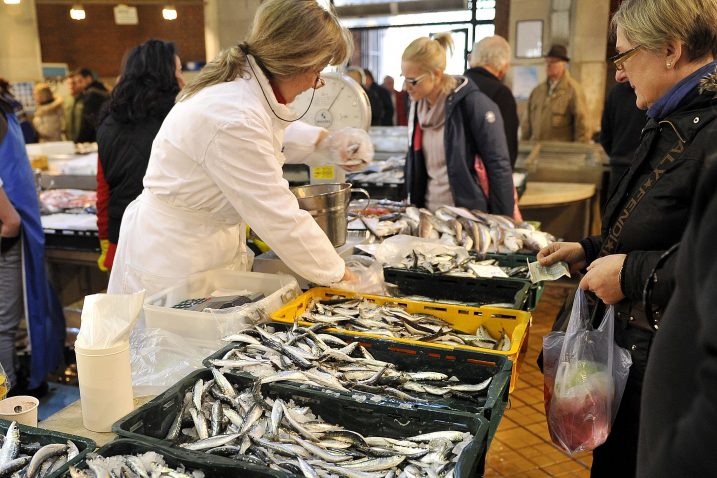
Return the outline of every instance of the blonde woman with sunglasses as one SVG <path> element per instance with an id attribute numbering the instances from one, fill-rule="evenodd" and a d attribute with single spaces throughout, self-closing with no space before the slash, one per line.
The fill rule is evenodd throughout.
<path id="1" fill-rule="evenodd" d="M 512 172 L 502 118 L 498 106 L 481 92 L 474 83 L 462 76 L 445 75 L 447 50 L 452 48 L 453 44 L 449 33 L 440 33 L 431 38 L 424 37 L 414 40 L 403 53 L 401 67 L 406 89 L 412 101 L 408 118 L 410 146 L 406 164 L 406 183 L 410 203 L 433 210 L 445 205 L 475 209 L 495 214 L 514 216 L 514 202 Z"/>

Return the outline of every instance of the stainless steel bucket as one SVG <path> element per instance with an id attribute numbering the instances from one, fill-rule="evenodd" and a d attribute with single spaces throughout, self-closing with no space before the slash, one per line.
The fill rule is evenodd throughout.
<path id="1" fill-rule="evenodd" d="M 352 193 L 355 192 L 363 194 L 370 199 L 368 192 L 363 189 L 352 189 L 350 183 L 341 183 L 337 184 L 317 184 L 290 188 L 297 198 L 300 208 L 309 212 L 317 223 L 326 234 L 334 247 L 342 246 L 346 241 L 348 218 L 348 207 Z"/>

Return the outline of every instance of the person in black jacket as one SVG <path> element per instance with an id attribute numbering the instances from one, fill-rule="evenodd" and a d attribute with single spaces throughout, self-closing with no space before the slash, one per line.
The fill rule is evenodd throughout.
<path id="1" fill-rule="evenodd" d="M 659 324 L 645 374 L 640 424 L 637 476 L 641 478 L 664 478 L 680 476 L 700 477 L 713 476 L 717 467 L 717 455 L 713 452 L 717 438 L 717 322 L 715 318 L 717 311 L 717 251 L 714 246 L 717 235 L 717 166 L 712 166 L 703 176 L 694 199 L 690 222 L 679 246 L 679 254 L 670 256 L 667 262 L 676 261 L 675 273 L 679 279 L 671 300 Z"/>
<path id="2" fill-rule="evenodd" d="M 675 2 L 668 0 L 624 0 L 611 22 L 616 31 L 616 81 L 630 83 L 635 90 L 637 107 L 647 110 L 648 119 L 629 172 L 618 181 L 606 205 L 601 236 L 588 237 L 579 243 L 556 243 L 538 252 L 540 264 L 549 265 L 561 260 L 568 261 L 573 272 L 588 269 L 579 286 L 591 291 L 601 300 L 596 305 L 615 304 L 615 343 L 631 352 L 632 364 L 626 386 L 612 429 L 605 443 L 594 450 L 591 477 L 635 476 L 641 398 L 644 374 L 654 330 L 648 322 L 642 299 L 645 283 L 664 252 L 679 241 L 686 227 L 698 180 L 715 156 L 714 139 L 717 135 L 717 78 L 715 57 L 717 49 L 717 3 L 694 0 Z M 655 315 L 661 316 L 674 288 L 675 278 L 673 266 L 658 271 L 654 296 Z M 668 393 L 684 393 L 675 389 Z"/>
<path id="3" fill-rule="evenodd" d="M 97 128 L 100 122 L 100 114 L 109 97 L 109 93 L 104 84 L 97 80 L 91 70 L 84 68 L 76 70 L 73 74 L 73 80 L 80 91 L 70 106 L 70 125 L 76 126 L 77 130 L 70 130 L 69 139 L 77 143 L 90 142 L 96 142 Z"/>
<path id="4" fill-rule="evenodd" d="M 641 132 L 647 120 L 645 112 L 636 106 L 636 95 L 629 83 L 617 83 L 610 91 L 606 100 L 601 122 L 600 142 L 609 157 L 610 167 L 609 192 L 619 179 L 629 169 L 633 156 L 639 145 Z"/>
<path id="5" fill-rule="evenodd" d="M 393 117 L 394 109 L 391 94 L 388 90 L 375 82 L 373 75 L 370 70 L 364 68 L 367 90 L 375 94 L 380 101 L 381 105 L 381 112 L 379 120 L 379 126 L 393 126 Z"/>
<path id="6" fill-rule="evenodd" d="M 518 151 L 518 129 L 520 123 L 515 99 L 511 91 L 502 81 L 509 70 L 511 57 L 510 46 L 504 38 L 496 35 L 484 38 L 475 44 L 470 57 L 470 68 L 463 74 L 476 84 L 480 90 L 498 105 L 501 113 L 510 157 L 511 167 L 515 167 Z"/>
<path id="7" fill-rule="evenodd" d="M 127 205 L 142 192 L 144 175 L 147 167 L 153 141 L 165 117 L 173 106 L 177 95 L 184 84 L 181 72 L 181 64 L 173 43 L 152 39 L 134 48 L 128 55 L 119 81 L 113 90 L 97 134 L 98 149 L 97 198 L 98 227 L 102 253 L 97 263 L 102 271 L 111 268 L 119 236 L 121 220 Z"/>

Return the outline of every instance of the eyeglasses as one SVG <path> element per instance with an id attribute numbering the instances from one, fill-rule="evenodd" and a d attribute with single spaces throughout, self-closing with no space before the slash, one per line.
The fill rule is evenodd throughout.
<path id="1" fill-rule="evenodd" d="M 324 87 L 326 83 L 325 79 L 324 79 L 319 75 L 318 74 L 314 84 L 314 89 L 318 89 Z"/>
<path id="2" fill-rule="evenodd" d="M 408 84 L 414 87 L 424 78 L 429 75 L 426 73 L 414 78 L 412 78 L 404 77 L 404 81 Z"/>
<path id="3" fill-rule="evenodd" d="M 624 62 L 639 52 L 640 47 L 642 46 L 638 45 L 622 53 L 618 53 L 618 54 L 611 57 L 608 60 L 613 62 L 615 66 L 617 71 L 622 71 L 624 68 Z"/>

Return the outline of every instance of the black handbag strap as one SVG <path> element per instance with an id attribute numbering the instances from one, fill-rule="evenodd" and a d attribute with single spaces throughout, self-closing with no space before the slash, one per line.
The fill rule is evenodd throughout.
<path id="1" fill-rule="evenodd" d="M 612 254 L 616 251 L 619 238 L 624 228 L 625 224 L 637 206 L 662 177 L 666 171 L 668 166 L 675 162 L 685 150 L 685 142 L 678 133 L 678 141 L 663 158 L 662 158 L 642 184 L 632 195 L 610 230 L 602 245 L 598 257 L 601 257 Z M 671 123 L 667 122 L 674 128 Z"/>

